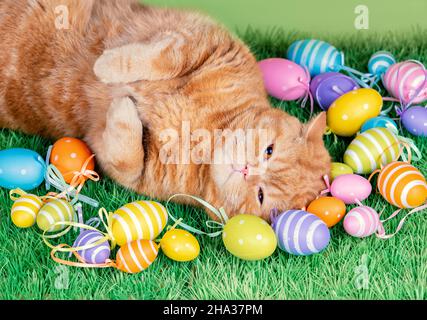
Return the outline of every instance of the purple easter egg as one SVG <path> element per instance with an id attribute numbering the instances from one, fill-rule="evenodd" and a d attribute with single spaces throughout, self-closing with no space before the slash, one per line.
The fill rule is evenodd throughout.
<path id="1" fill-rule="evenodd" d="M 401 120 L 404 127 L 412 134 L 416 136 L 420 136 L 425 137 L 427 136 L 427 108 L 419 106 L 414 106 L 406 110 L 401 116 Z"/>
<path id="2" fill-rule="evenodd" d="M 349 77 L 340 73 L 334 72 L 330 72 L 328 73 L 324 73 L 317 76 L 313 79 L 310 86 L 310 90 L 314 98 L 320 107 L 325 111 L 327 111 L 334 101 L 346 93 L 360 88 L 356 81 Z"/>
<path id="3" fill-rule="evenodd" d="M 314 215 L 305 211 L 299 210 L 289 210 L 274 218 L 272 225 L 278 239 L 279 246 L 282 250 L 294 255 L 306 256 L 318 253 L 324 250 L 329 245 L 330 239 L 330 232 L 328 227 L 321 219 Z"/>
<path id="4" fill-rule="evenodd" d="M 111 249 L 109 244 L 107 240 L 103 242 L 92 248 L 87 249 L 83 250 L 79 250 L 78 253 L 83 259 L 86 263 L 91 264 L 101 264 L 105 263 L 110 256 Z M 80 233 L 73 246 L 73 247 L 77 248 L 78 247 L 82 247 L 96 242 L 105 237 L 98 231 L 87 230 Z"/>
<path id="5" fill-rule="evenodd" d="M 265 88 L 270 95 L 278 99 L 285 101 L 294 101 L 306 96 L 309 90 L 310 76 L 306 70 L 290 60 L 279 58 L 272 58 L 270 59 L 263 60 L 258 63 L 263 75 Z"/>

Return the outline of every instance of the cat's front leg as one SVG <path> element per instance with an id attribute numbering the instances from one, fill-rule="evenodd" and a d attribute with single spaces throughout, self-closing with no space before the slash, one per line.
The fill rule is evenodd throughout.
<path id="1" fill-rule="evenodd" d="M 140 180 L 144 170 L 144 150 L 142 142 L 143 136 L 143 126 L 138 114 L 135 104 L 130 97 L 122 97 L 113 100 L 106 116 L 105 130 L 99 132 L 97 137 L 92 144 L 98 160 L 103 170 L 112 178 L 126 187 L 135 188 Z"/>

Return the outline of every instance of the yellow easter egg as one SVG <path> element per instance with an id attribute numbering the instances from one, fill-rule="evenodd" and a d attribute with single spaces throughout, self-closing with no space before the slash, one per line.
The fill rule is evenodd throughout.
<path id="1" fill-rule="evenodd" d="M 42 200 L 38 196 L 27 194 L 22 196 L 17 200 L 14 203 L 11 210 L 11 215 L 12 221 L 17 227 L 22 228 L 28 228 L 33 226 L 36 222 L 37 215 L 41 208 L 42 208 L 43 204 Z"/>
<path id="2" fill-rule="evenodd" d="M 352 174 L 354 173 L 351 167 L 343 163 L 334 162 L 331 166 L 331 176 L 332 180 L 333 180 L 339 176 L 347 174 Z"/>
<path id="3" fill-rule="evenodd" d="M 119 247 L 127 243 L 138 240 L 152 240 L 156 239 L 166 226 L 168 219 L 167 209 L 159 203 L 152 201 L 138 201 L 126 205 L 117 210 L 112 217 L 112 234 Z"/>
<path id="4" fill-rule="evenodd" d="M 198 241 L 192 234 L 187 231 L 179 229 L 174 229 L 167 232 L 163 237 L 160 243 L 161 248 L 164 254 L 171 259 L 180 262 L 186 262 L 191 261 L 197 258 L 200 252 L 200 246 Z"/>
<path id="5" fill-rule="evenodd" d="M 340 136 L 349 137 L 355 135 L 366 121 L 379 115 L 383 105 L 383 100 L 380 94 L 376 90 L 368 88 L 364 88 L 355 90 L 345 94 L 336 100 L 329 109 L 327 114 L 328 126 L 332 132 Z"/>
<path id="6" fill-rule="evenodd" d="M 58 225 L 54 226 L 55 223 L 66 222 L 72 222 L 75 216 L 75 212 L 73 207 L 68 201 L 61 199 L 55 199 L 45 204 L 40 210 L 37 216 L 36 222 L 39 228 L 43 231 L 50 232 L 54 232 L 63 230 L 69 226 L 66 225 Z"/>
<path id="7" fill-rule="evenodd" d="M 272 255 L 277 247 L 277 238 L 272 228 L 267 222 L 256 216 L 243 214 L 234 217 L 227 222 L 224 228 L 222 237 L 225 247 L 230 253 L 239 258 L 245 260 L 262 260 Z"/>

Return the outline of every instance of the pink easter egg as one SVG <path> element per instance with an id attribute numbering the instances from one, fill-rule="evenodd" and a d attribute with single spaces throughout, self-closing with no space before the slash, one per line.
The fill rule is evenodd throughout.
<path id="1" fill-rule="evenodd" d="M 368 237 L 375 233 L 378 229 L 380 225 L 380 219 L 378 213 L 373 209 L 369 207 L 365 206 L 359 206 L 350 211 L 345 217 L 343 224 L 345 231 L 352 236 L 360 238 Z"/>
<path id="2" fill-rule="evenodd" d="M 385 87 L 389 93 L 391 95 L 395 98 L 401 100 L 404 104 L 413 103 L 420 103 L 427 100 L 427 72 L 425 68 L 421 63 L 413 61 L 407 61 L 399 63 L 393 65 L 389 68 L 384 76 L 383 81 Z"/>
<path id="3" fill-rule="evenodd" d="M 330 191 L 333 196 L 344 201 L 345 204 L 355 204 L 359 201 L 361 202 L 369 197 L 372 191 L 372 187 L 369 181 L 363 177 L 355 174 L 347 174 L 336 177 L 330 188 Z"/>
<path id="4" fill-rule="evenodd" d="M 268 93 L 275 98 L 286 101 L 290 101 L 297 100 L 307 95 L 311 78 L 304 68 L 289 60 L 280 58 L 272 58 L 270 59 L 263 60 L 258 63 L 263 75 L 265 87 Z"/>

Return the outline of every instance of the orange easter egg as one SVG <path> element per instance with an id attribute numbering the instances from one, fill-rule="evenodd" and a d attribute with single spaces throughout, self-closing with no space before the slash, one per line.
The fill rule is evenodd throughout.
<path id="1" fill-rule="evenodd" d="M 341 200 L 337 198 L 333 197 L 322 197 L 315 200 L 311 203 L 307 209 L 307 212 L 311 213 L 315 215 L 325 222 L 329 228 L 333 227 L 343 219 L 346 213 L 346 207 L 345 203 Z"/>
<path id="2" fill-rule="evenodd" d="M 74 172 L 81 171 L 82 168 L 87 159 L 92 156 L 92 152 L 84 142 L 78 139 L 69 137 L 65 137 L 57 141 L 53 146 L 50 157 L 50 163 L 54 165 L 62 174 L 66 182 L 69 183 L 71 182 L 74 176 Z M 94 170 L 95 166 L 95 162 L 93 158 L 92 158 L 87 166 L 87 170 Z M 78 181 L 79 184 L 83 181 Z M 82 177 L 81 179 L 86 179 Z"/>
<path id="3" fill-rule="evenodd" d="M 382 169 L 382 170 L 378 178 L 378 188 L 382 196 L 391 204 L 402 209 L 407 208 L 415 208 L 424 204 L 427 199 L 427 184 L 425 178 L 418 169 L 406 162 L 393 162 Z"/>
<path id="4" fill-rule="evenodd" d="M 117 254 L 116 259 L 116 265 L 118 269 L 124 272 L 129 273 L 138 273 L 146 269 L 157 259 L 158 253 L 159 245 L 153 241 L 147 240 L 139 240 L 130 242 L 120 248 Z"/>

